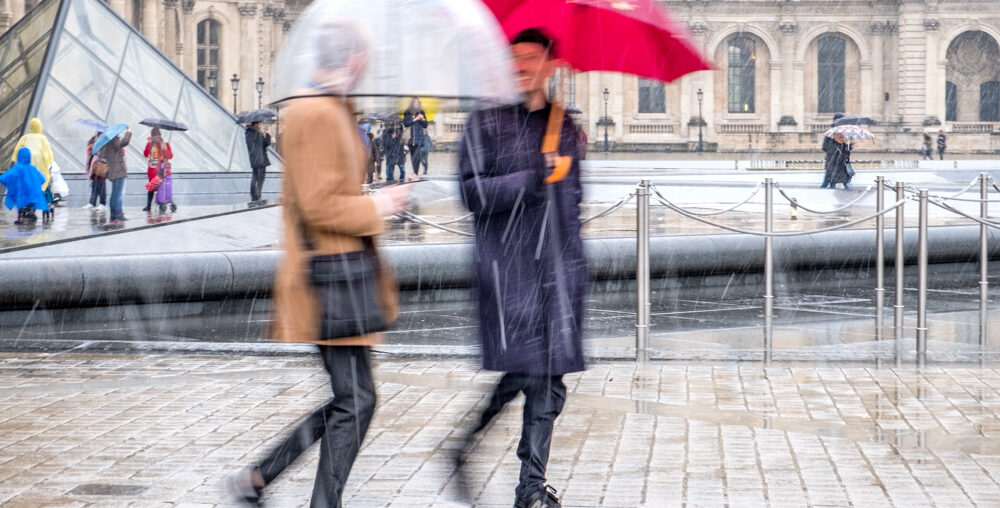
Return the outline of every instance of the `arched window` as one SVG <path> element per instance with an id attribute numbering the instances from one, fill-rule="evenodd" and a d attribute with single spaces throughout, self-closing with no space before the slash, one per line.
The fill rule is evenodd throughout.
<path id="1" fill-rule="evenodd" d="M 219 49 L 221 25 L 217 20 L 207 19 L 197 24 L 197 81 L 212 95 L 218 97 L 218 86 L 217 81 L 219 74 Z"/>
<path id="2" fill-rule="evenodd" d="M 845 97 L 845 72 L 846 40 L 837 36 L 825 36 L 818 40 L 818 113 L 835 113 L 844 111 Z"/>
<path id="3" fill-rule="evenodd" d="M 946 104 L 946 121 L 957 121 L 958 99 L 958 92 L 956 84 L 948 80 L 946 83 L 946 94 L 945 98 Z"/>
<path id="4" fill-rule="evenodd" d="M 1000 81 L 987 81 L 980 86 L 980 107 L 979 120 L 985 122 L 1000 122 Z"/>
<path id="5" fill-rule="evenodd" d="M 731 40 L 728 46 L 728 112 L 733 113 L 755 113 L 755 72 L 756 54 L 754 41 L 748 37 L 738 36 Z"/>
<path id="6" fill-rule="evenodd" d="M 659 81 L 639 78 L 638 83 L 639 100 L 638 109 L 638 113 L 666 113 L 665 102 L 665 86 Z"/>

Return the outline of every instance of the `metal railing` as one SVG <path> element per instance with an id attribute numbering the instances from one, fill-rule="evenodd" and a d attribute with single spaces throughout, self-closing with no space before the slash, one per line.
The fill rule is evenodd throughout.
<path id="1" fill-rule="evenodd" d="M 988 203 L 1000 201 L 988 199 L 989 188 L 1000 190 L 988 173 L 982 173 L 961 190 L 948 196 L 930 194 L 927 189 L 918 189 L 901 182 L 891 184 L 881 175 L 856 198 L 844 205 L 825 211 L 806 207 L 790 196 L 771 178 L 766 178 L 752 190 L 746 198 L 725 209 L 706 212 L 688 210 L 670 201 L 648 180 L 642 180 L 635 189 L 607 208 L 580 221 L 586 223 L 612 214 L 636 198 L 637 257 L 636 262 L 636 289 L 637 293 L 635 335 L 636 362 L 648 363 L 650 324 L 650 208 L 653 201 L 687 218 L 730 232 L 764 237 L 763 357 L 766 364 L 773 360 L 774 280 L 773 238 L 779 237 L 806 236 L 843 229 L 874 220 L 876 232 L 875 340 L 883 340 L 885 281 L 885 215 L 895 211 L 895 299 L 893 303 L 893 337 L 895 341 L 894 361 L 898 367 L 902 364 L 903 353 L 900 348 L 904 338 L 905 247 L 904 242 L 905 220 L 904 208 L 907 201 L 916 201 L 918 207 L 917 278 L 916 365 L 926 367 L 928 334 L 927 311 L 929 204 L 979 224 L 979 347 L 985 346 L 987 333 L 988 281 L 988 266 L 989 260 L 987 228 L 1000 229 L 1000 222 L 989 220 Z M 849 209 L 874 191 L 876 195 L 876 213 L 831 226 L 807 230 L 774 231 L 774 189 L 795 208 L 817 215 L 830 215 Z M 706 217 L 732 212 L 749 202 L 764 188 L 764 215 L 763 232 L 743 229 L 711 220 Z M 470 238 L 474 234 L 447 226 L 471 218 L 471 214 L 443 222 L 434 222 L 408 212 L 402 212 L 396 217 Z M 951 205 L 949 201 L 980 203 L 979 217 L 969 214 Z M 965 198 L 959 197 L 973 188 L 979 184 L 979 198 Z M 888 191 L 895 191 L 895 201 L 886 207 L 884 194 Z"/>

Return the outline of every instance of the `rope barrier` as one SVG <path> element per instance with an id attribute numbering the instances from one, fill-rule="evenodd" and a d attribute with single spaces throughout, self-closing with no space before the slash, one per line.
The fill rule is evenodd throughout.
<path id="1" fill-rule="evenodd" d="M 797 202 L 791 197 L 779 186 L 776 183 L 775 186 L 784 198 L 796 207 L 811 213 L 822 215 L 832 214 L 840 212 L 853 206 L 862 200 L 873 190 L 874 184 L 868 186 L 860 196 L 841 207 L 832 210 L 824 211 L 813 210 Z"/>
<path id="2" fill-rule="evenodd" d="M 758 184 L 747 198 L 740 202 L 726 209 L 709 212 L 697 212 L 689 211 L 689 213 L 700 216 L 709 216 L 718 215 L 730 212 L 749 202 L 761 189 L 763 187 L 759 182 Z M 658 189 L 654 186 L 650 186 L 650 191 L 662 197 L 662 195 Z"/>
<path id="3" fill-rule="evenodd" d="M 718 223 L 695 215 L 665 199 L 658 193 L 655 194 L 661 204 L 676 212 L 694 220 L 726 230 L 737 233 L 747 234 L 762 237 L 784 237 L 803 236 L 842 229 L 864 222 L 868 221 L 894 210 L 903 205 L 909 198 L 905 198 L 897 202 L 884 210 L 865 217 L 846 222 L 836 226 L 811 230 L 801 231 L 788 231 L 767 233 L 763 232 L 753 231 L 733 227 Z"/>
<path id="4" fill-rule="evenodd" d="M 635 195 L 635 193 L 631 193 L 626 196 L 610 207 L 599 213 L 590 217 L 581 219 L 581 224 L 585 224 L 608 215 L 618 210 L 630 201 Z"/>
<path id="5" fill-rule="evenodd" d="M 986 220 L 972 215 L 967 214 L 944 203 L 939 201 L 938 199 L 928 199 L 929 202 L 945 210 L 990 227 L 1000 229 L 1000 223 Z"/>
<path id="6" fill-rule="evenodd" d="M 404 220 L 408 220 L 417 223 L 422 224 L 465 237 L 474 237 L 473 233 L 463 231 L 447 227 L 424 219 L 407 211 L 403 211 L 395 215 Z"/>

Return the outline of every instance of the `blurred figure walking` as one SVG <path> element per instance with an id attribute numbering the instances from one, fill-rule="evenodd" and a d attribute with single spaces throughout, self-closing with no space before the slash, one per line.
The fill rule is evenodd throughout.
<path id="1" fill-rule="evenodd" d="M 426 114 L 422 107 L 421 102 L 419 98 L 414 97 L 408 109 L 404 113 L 403 122 L 403 126 L 409 130 L 409 135 L 407 143 L 411 158 L 415 178 L 419 176 L 420 167 L 422 163 L 423 151 L 427 135 L 426 130 L 429 125 Z"/>
<path id="2" fill-rule="evenodd" d="M 936 141 L 937 149 L 939 156 L 939 160 L 943 160 L 944 154 L 947 148 L 946 136 L 944 130 L 939 130 L 939 132 Z"/>
<path id="3" fill-rule="evenodd" d="M 251 197 L 251 204 L 258 204 L 261 199 L 261 193 L 266 175 L 266 169 L 270 164 L 267 150 L 271 143 L 271 135 L 266 127 L 262 129 L 260 121 L 248 124 L 245 135 L 252 172 L 251 187 L 250 191 Z"/>
<path id="4" fill-rule="evenodd" d="M 106 173 L 107 167 L 106 162 L 100 161 L 99 155 L 93 152 L 93 147 L 95 142 L 101 133 L 97 132 L 89 139 L 86 151 L 86 160 L 85 173 L 89 180 L 91 193 L 88 204 L 83 207 L 85 209 L 92 209 L 99 211 L 106 206 L 107 202 L 106 187 Z"/>
<path id="5" fill-rule="evenodd" d="M 169 165 L 169 160 L 173 158 L 172 150 L 169 144 L 163 140 L 160 129 L 153 127 L 144 149 L 143 154 L 147 159 L 147 178 L 151 184 L 154 180 L 159 179 L 158 185 L 153 186 L 153 190 L 148 190 L 146 205 L 142 211 L 151 212 L 151 206 L 160 186 L 164 185 L 165 180 L 171 175 L 165 170 Z"/>
<path id="6" fill-rule="evenodd" d="M 395 171 L 398 167 L 398 182 L 403 182 L 406 177 L 406 155 L 405 151 L 406 147 L 402 140 L 403 128 L 401 124 L 397 122 L 392 122 L 387 125 L 383 134 L 383 143 L 385 151 L 386 173 L 386 183 L 392 183 L 394 179 Z"/>
<path id="7" fill-rule="evenodd" d="M 36 208 L 47 213 L 49 205 L 42 190 L 44 176 L 32 165 L 32 152 L 26 147 L 22 147 L 18 150 L 16 164 L 0 175 L 0 184 L 6 187 L 5 205 L 9 209 L 17 208 L 18 212 L 17 218 L 14 223 L 18 225 L 33 225 L 37 220 L 35 213 Z"/>
<path id="8" fill-rule="evenodd" d="M 25 147 L 29 149 L 31 156 L 31 164 L 44 176 L 44 182 L 41 189 L 49 206 L 43 211 L 43 219 L 47 220 L 51 213 L 50 208 L 54 201 L 54 196 L 51 190 L 51 177 L 50 168 L 54 162 L 54 158 L 49 141 L 43 132 L 42 122 L 37 118 L 32 118 L 29 122 L 29 133 L 20 137 L 11 157 L 11 162 L 17 163 L 20 149 Z"/>
<path id="9" fill-rule="evenodd" d="M 925 133 L 923 137 L 923 141 L 922 150 L 923 160 L 933 160 L 933 153 L 931 137 L 929 134 Z"/>
<path id="10" fill-rule="evenodd" d="M 515 490 L 516 507 L 556 507 L 560 505 L 545 477 L 555 419 L 561 414 L 567 394 L 562 375 L 584 369 L 582 334 L 587 271 L 580 232 L 579 132 L 570 117 L 547 101 L 544 84 L 553 71 L 552 43 L 540 30 L 528 29 L 516 35 L 511 46 L 524 103 L 472 112 L 465 128 L 458 157 L 462 200 L 474 215 L 476 284 L 484 369 L 504 372 L 471 433 L 466 436 L 454 460 L 462 497 L 470 498 L 463 466 L 469 459 L 476 438 L 517 394 L 524 393 L 523 423 L 517 455 L 521 462 L 519 482 Z M 559 155 L 571 157 L 568 175 L 555 182 L 546 175 L 553 171 Z M 560 136 L 555 153 L 542 154 L 551 120 L 553 131 Z"/>
<path id="11" fill-rule="evenodd" d="M 316 64 L 308 89 L 296 92 L 281 114 L 287 124 L 282 192 L 285 253 L 274 282 L 274 322 L 270 333 L 276 341 L 315 343 L 329 378 L 334 398 L 301 421 L 292 432 L 255 466 L 236 473 L 229 478 L 229 492 L 245 505 L 256 506 L 264 489 L 313 444 L 320 440 L 320 458 L 310 505 L 316 507 L 340 507 L 344 486 L 368 429 L 376 404 L 369 349 L 381 339 L 375 332 L 346 336 L 332 332 L 340 322 L 332 320 L 329 313 L 335 310 L 349 315 L 348 326 L 365 316 L 352 315 L 352 304 L 361 305 L 366 290 L 375 292 L 371 302 L 384 324 L 394 321 L 397 311 L 395 282 L 388 267 L 380 265 L 373 237 L 384 231 L 383 217 L 398 212 L 405 204 L 406 188 L 397 186 L 370 197 L 361 192 L 367 158 L 355 123 L 351 104 L 342 96 L 353 89 L 366 67 L 369 42 L 358 26 L 348 21 L 328 21 L 318 25 L 319 32 L 307 40 L 315 44 Z M 355 275 L 337 268 L 364 259 L 374 259 L 376 279 L 354 289 L 357 296 L 338 301 L 319 284 L 332 279 L 343 280 Z"/>

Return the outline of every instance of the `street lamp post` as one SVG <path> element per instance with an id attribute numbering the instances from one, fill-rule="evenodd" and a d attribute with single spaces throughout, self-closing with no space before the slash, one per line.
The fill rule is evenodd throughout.
<path id="1" fill-rule="evenodd" d="M 699 154 L 703 153 L 703 123 L 704 123 L 702 115 L 703 91 L 699 88 L 697 91 L 697 99 L 699 108 L 698 123 L 698 138 L 697 151 Z"/>
<path id="2" fill-rule="evenodd" d="M 236 114 L 237 110 L 237 94 L 239 86 L 240 79 L 237 74 L 234 73 L 231 82 L 234 97 L 233 102 L 233 113 Z"/>
<path id="3" fill-rule="evenodd" d="M 603 91 L 603 96 L 605 103 L 605 114 L 603 119 L 604 125 L 604 152 L 609 152 L 609 146 L 608 129 L 610 121 L 608 114 L 608 105 L 610 94 L 609 89 L 605 88 Z"/>
<path id="4" fill-rule="evenodd" d="M 210 71 L 208 78 L 208 86 L 209 92 L 213 97 L 217 97 L 217 75 L 215 71 Z"/>
<path id="5" fill-rule="evenodd" d="M 262 95 L 264 88 L 265 83 L 261 76 L 259 77 L 256 83 L 256 90 L 258 94 L 258 109 L 262 108 Z"/>

